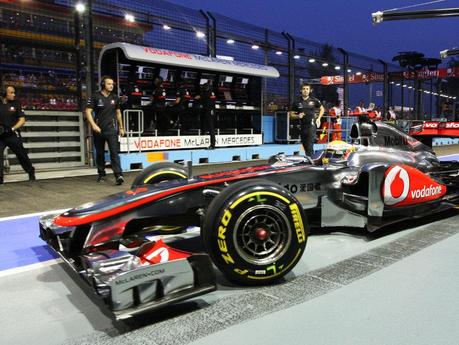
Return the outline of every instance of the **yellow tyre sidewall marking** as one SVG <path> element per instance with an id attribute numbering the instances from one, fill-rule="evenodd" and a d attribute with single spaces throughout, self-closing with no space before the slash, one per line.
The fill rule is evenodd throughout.
<path id="1" fill-rule="evenodd" d="M 234 209 L 236 207 L 242 202 L 245 200 L 250 198 L 253 197 L 264 195 L 272 196 L 282 200 L 283 201 L 288 205 L 290 205 L 291 202 L 286 198 L 276 193 L 271 192 L 267 192 L 263 191 L 264 192 L 256 192 L 250 193 L 240 198 L 233 203 L 230 207 L 230 209 Z"/>
<path id="2" fill-rule="evenodd" d="M 181 178 L 187 178 L 187 176 L 181 173 L 173 171 L 161 171 L 156 173 L 155 173 L 149 176 L 144 180 L 144 184 L 146 184 L 152 179 L 158 176 L 168 174 L 175 175 Z"/>

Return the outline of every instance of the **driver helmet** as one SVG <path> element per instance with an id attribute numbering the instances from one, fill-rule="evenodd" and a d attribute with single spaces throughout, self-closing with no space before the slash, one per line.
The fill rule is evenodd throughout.
<path id="1" fill-rule="evenodd" d="M 328 144 L 322 156 L 322 164 L 329 164 L 330 160 L 346 160 L 350 153 L 355 151 L 355 146 L 344 141 L 336 140 L 329 143 Z"/>

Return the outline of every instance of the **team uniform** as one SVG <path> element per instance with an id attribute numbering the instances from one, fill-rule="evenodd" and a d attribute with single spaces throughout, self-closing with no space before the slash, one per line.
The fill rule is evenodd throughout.
<path id="1" fill-rule="evenodd" d="M 23 145 L 22 140 L 17 132 L 13 131 L 12 128 L 18 121 L 22 117 L 26 117 L 19 102 L 15 100 L 13 101 L 7 101 L 6 103 L 0 102 L 0 184 L 3 184 L 4 174 L 4 152 L 6 147 L 12 150 L 17 157 L 22 167 L 29 175 L 30 180 L 35 180 L 35 170 Z"/>
<path id="2" fill-rule="evenodd" d="M 300 119 L 301 128 L 300 133 L 301 141 L 307 156 L 312 157 L 313 153 L 314 153 L 313 146 L 316 136 L 317 127 L 315 122 L 318 117 L 318 113 L 322 105 L 320 101 L 315 98 L 310 96 L 306 99 L 300 98 L 300 100 L 293 105 L 292 110 L 299 113 L 304 113 L 304 117 Z"/>
<path id="3" fill-rule="evenodd" d="M 99 92 L 97 92 L 88 100 L 86 108 L 94 110 L 94 120 L 101 130 L 101 133 L 93 132 L 94 136 L 94 144 L 96 151 L 96 163 L 99 176 L 102 177 L 106 175 L 105 170 L 105 143 L 107 143 L 109 150 L 111 164 L 115 177 L 122 176 L 122 172 L 120 164 L 118 133 L 119 132 L 116 112 L 120 107 L 120 102 L 118 97 L 111 92 L 106 98 L 100 90 Z"/>
<path id="4" fill-rule="evenodd" d="M 179 99 L 179 102 L 177 103 L 172 107 L 171 106 L 171 111 L 173 115 L 173 119 L 172 120 L 174 124 L 174 126 L 178 128 L 182 125 L 182 121 L 183 119 L 180 115 L 184 114 L 189 108 L 189 104 L 191 99 L 191 95 L 188 89 L 182 87 L 180 88 L 179 88 L 176 94 L 176 99 Z"/>
<path id="5" fill-rule="evenodd" d="M 216 97 L 212 87 L 207 85 L 207 87 L 203 85 L 201 92 L 201 97 L 200 101 L 201 109 L 201 120 L 203 123 L 203 128 L 209 132 L 210 138 L 210 144 L 209 148 L 215 148 L 216 143 L 215 134 L 215 105 Z"/>
<path id="6" fill-rule="evenodd" d="M 333 131 L 331 137 L 331 141 L 340 140 L 341 140 L 342 135 L 341 128 L 341 123 L 342 109 L 336 106 L 333 106 L 329 111 L 329 115 L 331 116 L 332 122 L 332 127 Z"/>
<path id="7" fill-rule="evenodd" d="M 153 109 L 155 116 L 157 128 L 163 131 L 167 130 L 171 125 L 171 121 L 166 111 L 166 90 L 162 86 L 158 86 L 153 92 Z M 150 129 L 153 127 L 149 125 Z"/>

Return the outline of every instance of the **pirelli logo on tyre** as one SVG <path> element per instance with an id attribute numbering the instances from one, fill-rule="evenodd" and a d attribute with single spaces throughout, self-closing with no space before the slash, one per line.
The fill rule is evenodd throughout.
<path id="1" fill-rule="evenodd" d="M 306 236 L 302 219 L 299 208 L 298 207 L 295 203 L 293 203 L 289 205 L 289 206 L 292 216 L 294 224 L 296 234 L 298 241 L 298 243 L 302 243 L 306 240 Z"/>

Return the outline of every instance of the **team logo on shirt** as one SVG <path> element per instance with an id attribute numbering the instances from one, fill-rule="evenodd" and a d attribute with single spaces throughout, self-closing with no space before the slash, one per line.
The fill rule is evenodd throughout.
<path id="1" fill-rule="evenodd" d="M 115 100 L 111 100 L 111 104 L 115 104 Z"/>
<path id="2" fill-rule="evenodd" d="M 12 106 L 12 108 L 11 106 L 9 110 L 12 112 L 14 112 L 16 110 L 15 107 Z"/>
<path id="3" fill-rule="evenodd" d="M 313 101 L 309 101 L 308 104 L 310 106 L 314 106 L 314 102 Z"/>
<path id="4" fill-rule="evenodd" d="M 98 106 L 100 106 L 100 107 L 104 106 L 103 100 L 101 99 L 99 99 L 98 102 Z"/>

